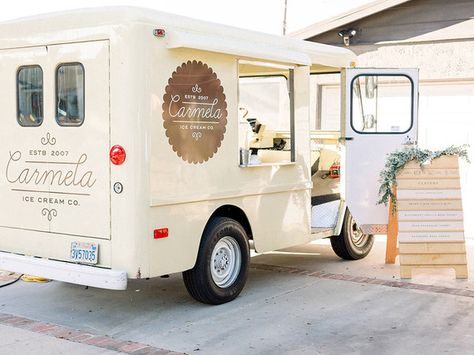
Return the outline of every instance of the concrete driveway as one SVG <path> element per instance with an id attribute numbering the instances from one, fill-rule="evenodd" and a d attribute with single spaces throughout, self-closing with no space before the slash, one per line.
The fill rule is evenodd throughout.
<path id="1" fill-rule="evenodd" d="M 276 253 L 254 256 L 248 282 L 240 297 L 230 303 L 219 306 L 209 306 L 197 303 L 188 296 L 179 274 L 157 279 L 130 282 L 128 291 L 110 291 L 90 288 L 58 282 L 34 283 L 17 282 L 0 290 L 0 353 L 44 354 L 65 353 L 148 353 L 163 354 L 173 352 L 193 354 L 336 354 L 346 353 L 367 354 L 428 354 L 448 352 L 459 354 L 470 354 L 474 345 L 474 282 L 454 280 L 450 271 L 435 274 L 425 271 L 415 274 L 411 282 L 399 282 L 397 265 L 383 265 L 385 241 L 378 237 L 373 252 L 364 260 L 353 262 L 340 261 L 333 253 L 326 240 Z M 468 243 L 468 253 L 472 255 L 474 245 Z"/>

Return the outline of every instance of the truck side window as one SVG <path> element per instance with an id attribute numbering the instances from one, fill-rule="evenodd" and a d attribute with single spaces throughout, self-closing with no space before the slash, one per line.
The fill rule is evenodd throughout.
<path id="1" fill-rule="evenodd" d="M 251 159 L 248 164 L 253 165 L 265 163 L 293 162 L 294 148 L 291 142 L 293 137 L 292 128 L 292 119 L 289 81 L 283 74 L 282 75 L 259 76 L 241 77 L 239 81 L 239 128 L 240 150 L 252 155 L 241 161 L 241 165 L 247 165 L 247 158 Z"/>
<path id="2" fill-rule="evenodd" d="M 37 65 L 29 66 L 20 67 L 17 73 L 17 120 L 20 125 L 26 127 L 31 127 L 40 126 L 43 121 L 43 73 L 41 67 Z"/>
<path id="3" fill-rule="evenodd" d="M 340 103 L 341 101 L 340 93 L 341 89 L 340 84 L 341 77 L 340 73 L 315 73 L 310 76 L 310 130 L 333 131 L 340 131 L 341 115 L 340 111 L 341 107 Z"/>
<path id="4" fill-rule="evenodd" d="M 83 65 L 79 63 L 67 63 L 58 66 L 56 74 L 56 121 L 61 126 L 78 126 L 82 125 L 84 118 L 85 105 L 84 104 L 84 78 L 85 78 Z"/>

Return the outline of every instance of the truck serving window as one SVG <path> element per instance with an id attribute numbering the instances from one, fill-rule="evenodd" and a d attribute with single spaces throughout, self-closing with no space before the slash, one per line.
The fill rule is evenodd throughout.
<path id="1" fill-rule="evenodd" d="M 40 126 L 43 121 L 43 73 L 41 67 L 37 65 L 29 66 L 20 67 L 17 73 L 17 120 L 20 125 L 26 127 L 31 127 Z"/>
<path id="2" fill-rule="evenodd" d="M 67 63 L 58 66 L 56 74 L 56 119 L 59 125 L 64 126 L 81 126 L 84 120 L 84 113 L 85 109 L 84 102 L 84 68 L 82 64 L 78 63 Z"/>
<path id="3" fill-rule="evenodd" d="M 283 75 L 241 77 L 239 81 L 239 114 L 240 130 L 239 135 L 241 154 L 241 165 L 257 165 L 267 163 L 282 163 L 294 161 L 294 144 L 292 140 L 294 132 L 292 110 L 291 92 L 292 80 L 292 71 L 287 71 L 290 81 Z"/>

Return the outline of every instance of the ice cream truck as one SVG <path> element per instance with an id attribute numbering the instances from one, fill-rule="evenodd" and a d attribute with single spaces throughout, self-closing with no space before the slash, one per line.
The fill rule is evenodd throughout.
<path id="1" fill-rule="evenodd" d="M 387 153 L 417 141 L 417 71 L 412 69 L 355 69 L 355 56 L 351 50 L 224 26 L 140 8 L 98 8 L 51 14 L 5 22 L 0 25 L 0 269 L 37 275 L 60 281 L 108 289 L 125 290 L 129 279 L 151 278 L 182 271 L 185 287 L 196 300 L 211 304 L 227 303 L 239 295 L 246 281 L 250 262 L 249 245 L 259 254 L 328 237 L 337 256 L 352 260 L 365 257 L 373 245 L 373 234 L 386 232 L 388 209 L 377 204 L 378 177 Z M 312 116 L 326 114 L 338 124 L 330 130 L 314 124 Z M 338 114 L 327 111 L 332 104 Z M 327 84 L 324 75 L 333 75 Z"/>

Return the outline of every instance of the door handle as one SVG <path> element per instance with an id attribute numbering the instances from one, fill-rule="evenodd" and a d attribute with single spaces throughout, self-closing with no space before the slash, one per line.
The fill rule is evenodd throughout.
<path id="1" fill-rule="evenodd" d="M 402 144 L 402 145 L 407 146 L 413 146 L 417 145 L 417 141 L 416 140 L 412 140 L 409 136 L 406 136 L 405 140 Z"/>
<path id="2" fill-rule="evenodd" d="M 346 141 L 350 141 L 354 139 L 354 137 L 341 137 L 337 140 L 340 142 Z"/>

